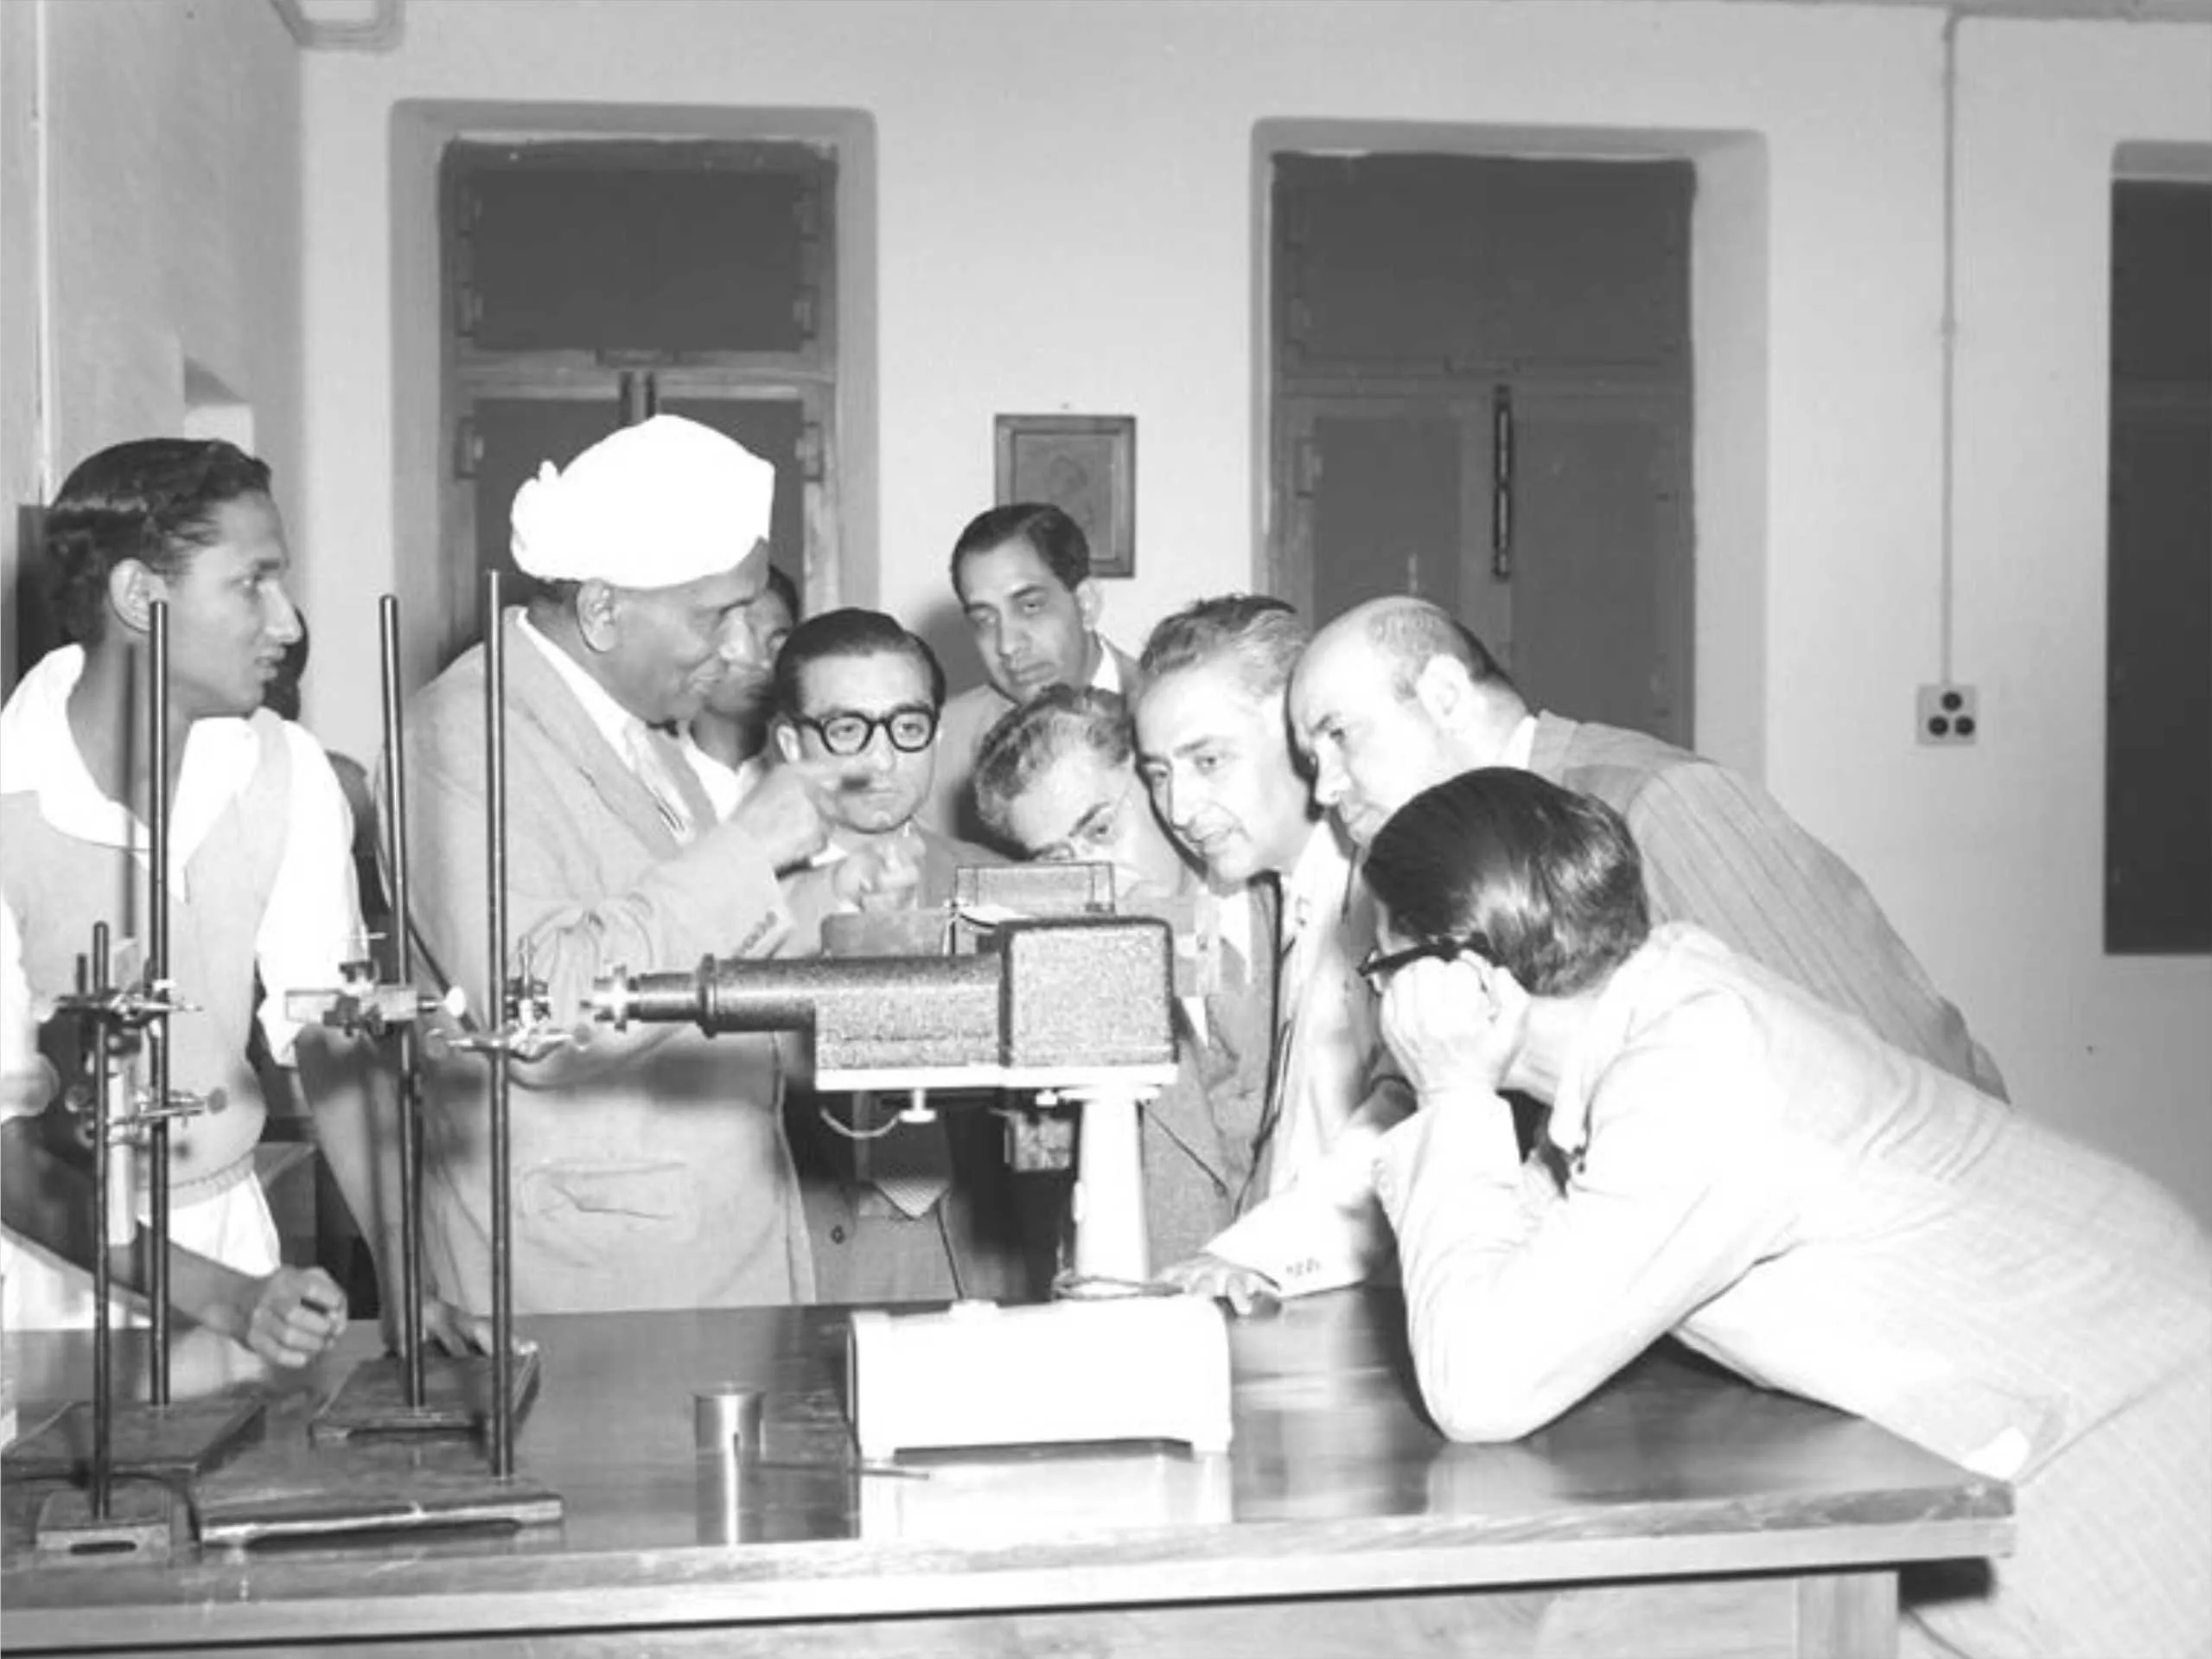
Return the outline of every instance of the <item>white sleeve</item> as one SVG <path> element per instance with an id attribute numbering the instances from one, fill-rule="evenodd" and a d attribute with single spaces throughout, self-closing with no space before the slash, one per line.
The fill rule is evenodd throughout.
<path id="1" fill-rule="evenodd" d="M 57 1084 L 52 1069 L 37 1049 L 39 1013 L 23 964 L 20 929 L 13 908 L 0 900 L 0 1118 L 32 1115 L 43 1109 Z"/>
<path id="2" fill-rule="evenodd" d="M 1412 1359 L 1425 1400 L 1438 1426 L 1454 1440 L 1515 1439 L 1551 1420 L 1780 1246 L 1794 1203 L 1776 1172 L 1782 1153 L 1765 1147 L 1761 1097 L 1774 1083 L 1757 1059 L 1756 1037 L 1740 1003 L 1709 997 L 1684 1005 L 1606 1062 L 1592 1102 L 1585 1159 L 1563 1191 L 1534 1203 L 1517 1152 L 1509 1107 L 1479 1092 L 1423 1101 L 1420 1111 L 1384 1139 L 1375 1163 L 1378 1191 L 1398 1237 Z"/>
<path id="3" fill-rule="evenodd" d="M 265 994 L 258 1016 L 271 1054 L 280 1063 L 290 1064 L 299 1025 L 284 1012 L 287 992 L 335 986 L 341 965 L 365 945 L 352 853 L 354 826 L 350 809 L 322 748 L 311 734 L 294 723 L 284 723 L 292 772 L 285 850 L 257 937 L 257 954 Z"/>
<path id="4" fill-rule="evenodd" d="M 1372 1089 L 1319 1163 L 1299 1173 L 1292 1185 L 1249 1211 L 1207 1243 L 1205 1252 L 1263 1274 L 1287 1298 L 1312 1294 L 1366 1281 L 1389 1264 L 1393 1240 L 1375 1193 L 1372 1171 L 1381 1139 L 1415 1109 L 1411 1089 L 1395 1075 L 1376 1076 Z"/>

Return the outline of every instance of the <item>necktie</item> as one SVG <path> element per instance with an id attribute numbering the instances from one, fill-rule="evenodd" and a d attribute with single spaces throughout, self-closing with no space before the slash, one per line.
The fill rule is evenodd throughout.
<path id="1" fill-rule="evenodd" d="M 627 758 L 631 770 L 648 791 L 664 823 L 679 842 L 689 842 L 693 833 L 693 825 L 680 787 L 663 756 L 653 733 L 641 721 L 633 719 L 626 730 Z"/>

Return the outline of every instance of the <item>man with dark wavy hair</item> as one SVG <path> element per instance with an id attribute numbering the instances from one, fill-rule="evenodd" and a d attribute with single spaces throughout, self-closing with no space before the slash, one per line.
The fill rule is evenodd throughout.
<path id="1" fill-rule="evenodd" d="M 290 559 L 265 463 L 221 441 L 156 437 L 115 445 L 83 462 L 65 481 L 46 518 L 46 542 L 60 577 L 58 609 L 73 641 L 33 665 L 0 713 L 0 885 L 33 1014 L 72 988 L 95 922 L 108 922 L 129 978 L 148 914 L 145 826 L 156 788 L 169 802 L 169 977 L 194 1009 L 170 1022 L 172 1088 L 224 1101 L 224 1108 L 175 1124 L 166 1171 L 136 1158 L 141 1194 L 157 1178 L 171 1183 L 171 1300 L 180 1310 L 284 1364 L 303 1364 L 343 1329 L 344 1296 L 323 1273 L 285 1268 L 252 1163 L 267 1109 L 247 1052 L 255 1024 L 276 1062 L 298 1067 L 327 1159 L 380 1260 L 387 1260 L 375 1176 L 372 1050 L 285 1017 L 285 993 L 332 985 L 360 944 L 347 807 L 321 746 L 303 728 L 261 706 L 302 627 L 285 586 Z M 90 1160 L 59 1106 L 19 1091 L 8 1101 L 4 1128 L 6 1320 L 16 1327 L 83 1325 L 92 1318 Z M 168 616 L 168 776 L 150 775 L 150 633 L 156 601 Z M 150 1241 L 143 1232 L 118 1265 L 128 1285 L 146 1285 Z M 56 1020 L 44 1032 L 49 1048 L 67 1048 L 73 1034 Z M 61 1053 L 62 1080 L 75 1082 L 82 1056 Z"/>
<path id="2" fill-rule="evenodd" d="M 2012 1490 L 2018 1544 L 1979 1582 L 1904 1598 L 1906 1650 L 1963 1655 L 2203 1656 L 2212 1637 L 2212 1242 L 2175 1199 L 2144 1177 L 2000 1103 L 1687 921 L 1654 922 L 1637 845 L 1622 814 L 1523 768 L 1466 770 L 1416 794 L 1378 829 L 1366 865 L 1384 921 L 1384 948 L 1364 966 L 1381 998 L 1381 1026 L 1419 1105 L 1380 1145 L 1374 1176 L 1398 1241 L 1414 1370 L 1431 1418 L 1454 1439 L 1496 1442 L 1529 1435 L 1582 1400 L 1663 1334 L 1758 1382 L 1849 1411 Z M 1527 1092 L 1546 1107 L 1537 1152 L 1523 1158 L 1504 1092 Z"/>

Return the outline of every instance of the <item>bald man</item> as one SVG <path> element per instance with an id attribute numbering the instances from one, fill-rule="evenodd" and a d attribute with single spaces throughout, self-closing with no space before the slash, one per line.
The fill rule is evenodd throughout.
<path id="1" fill-rule="evenodd" d="M 1362 850 L 1399 807 L 1429 786 L 1476 768 L 1510 765 L 1605 801 L 1626 818 L 1641 853 L 1653 922 L 1692 922 L 1839 1009 L 1860 1017 L 1889 1042 L 2002 1099 L 2002 1077 L 1853 871 L 1756 784 L 1726 768 L 1640 733 L 1533 712 L 1483 645 L 1440 608 L 1416 598 L 1387 598 L 1357 606 L 1318 631 L 1294 673 L 1288 699 L 1293 734 L 1312 764 L 1314 796 Z"/>

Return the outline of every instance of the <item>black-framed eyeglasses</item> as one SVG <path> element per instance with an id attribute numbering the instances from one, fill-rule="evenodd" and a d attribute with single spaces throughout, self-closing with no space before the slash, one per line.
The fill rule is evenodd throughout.
<path id="1" fill-rule="evenodd" d="M 858 755 L 869 746 L 878 729 L 884 731 L 894 749 L 902 753 L 915 753 L 928 747 L 936 735 L 939 716 L 935 710 L 921 705 L 902 705 L 878 716 L 851 711 L 836 711 L 819 718 L 803 715 L 794 717 L 794 723 L 814 731 L 830 755 L 845 757 Z"/>
<path id="2" fill-rule="evenodd" d="M 1451 960 L 1469 952 L 1488 960 L 1494 960 L 1491 944 L 1484 934 L 1475 932 L 1457 938 L 1427 941 L 1386 954 L 1379 947 L 1370 950 L 1357 966 L 1356 971 L 1371 988 L 1379 989 L 1392 975 L 1422 960 Z"/>

